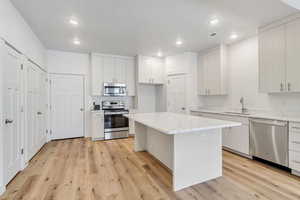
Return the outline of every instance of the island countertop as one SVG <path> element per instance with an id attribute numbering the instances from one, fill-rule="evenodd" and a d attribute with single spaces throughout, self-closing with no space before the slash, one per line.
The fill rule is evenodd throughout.
<path id="1" fill-rule="evenodd" d="M 177 134 L 188 133 L 207 130 L 225 128 L 232 127 L 241 126 L 241 123 L 214 119 L 205 118 L 197 116 L 186 115 L 167 112 L 159 112 L 155 113 L 143 113 L 123 115 L 135 121 L 157 130 L 163 133 L 171 135 Z"/>

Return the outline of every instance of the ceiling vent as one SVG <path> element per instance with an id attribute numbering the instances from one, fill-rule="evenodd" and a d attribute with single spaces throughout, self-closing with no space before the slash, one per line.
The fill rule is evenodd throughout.
<path id="1" fill-rule="evenodd" d="M 300 10 L 300 1 L 298 0 L 280 0 L 283 2 L 289 5 L 290 6 Z"/>

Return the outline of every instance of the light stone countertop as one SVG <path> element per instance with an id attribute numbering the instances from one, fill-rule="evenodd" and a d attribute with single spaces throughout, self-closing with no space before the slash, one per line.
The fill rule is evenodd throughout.
<path id="1" fill-rule="evenodd" d="M 260 112 L 250 111 L 249 114 L 245 115 L 243 114 L 239 114 L 227 113 L 230 112 L 235 112 L 229 109 L 223 109 L 215 110 L 217 109 L 199 108 L 194 108 L 189 110 L 192 112 L 200 112 L 205 113 L 218 114 L 230 116 L 236 116 L 250 118 L 256 118 L 265 119 L 276 120 L 285 121 L 296 122 L 300 122 L 300 112 L 299 115 L 292 114 L 294 115 L 284 114 L 275 113 L 265 112 Z"/>
<path id="2" fill-rule="evenodd" d="M 156 113 L 143 113 L 124 115 L 129 118 L 144 125 L 166 134 L 172 135 L 176 134 L 189 133 L 214 129 L 218 129 L 232 127 L 241 126 L 241 123 L 214 119 L 205 118 L 196 116 L 164 112 L 160 113 L 158 112 Z"/>

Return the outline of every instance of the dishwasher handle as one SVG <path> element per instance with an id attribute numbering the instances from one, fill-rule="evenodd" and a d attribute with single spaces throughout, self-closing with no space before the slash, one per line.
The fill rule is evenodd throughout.
<path id="1" fill-rule="evenodd" d="M 285 127 L 289 124 L 285 121 L 271 120 L 256 119 L 250 119 L 250 122 L 258 123 L 263 124 L 275 126 L 277 126 Z"/>

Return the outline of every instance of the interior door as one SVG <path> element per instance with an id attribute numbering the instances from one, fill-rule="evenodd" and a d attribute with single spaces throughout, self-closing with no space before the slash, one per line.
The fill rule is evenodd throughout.
<path id="1" fill-rule="evenodd" d="M 78 75 L 51 75 L 51 121 L 52 139 L 62 139 L 69 138 L 84 137 L 84 80 L 82 76 Z"/>
<path id="2" fill-rule="evenodd" d="M 38 134 L 37 125 L 36 112 L 37 114 L 37 89 L 38 83 L 37 79 L 38 73 L 37 69 L 31 64 L 29 62 L 27 65 L 27 109 L 27 134 L 25 138 L 26 142 L 26 152 L 25 156 L 26 158 L 26 162 L 27 162 L 34 156 L 37 151 L 37 142 L 36 135 Z"/>
<path id="3" fill-rule="evenodd" d="M 2 75 L 4 82 L 4 94 L 3 99 L 4 107 L 3 105 L 4 111 L 4 148 L 5 151 L 4 156 L 4 170 L 5 184 L 7 184 L 18 172 L 21 168 L 21 146 L 20 123 L 20 110 L 20 83 L 21 65 L 17 53 L 12 50 L 8 49 L 5 56 L 4 63 L 4 72 Z"/>
<path id="4" fill-rule="evenodd" d="M 46 120 L 47 92 L 47 74 L 44 72 L 40 70 L 38 78 L 39 85 L 38 90 L 37 101 L 38 99 L 37 108 L 37 114 L 36 112 L 37 120 L 38 131 L 37 138 L 37 146 L 38 150 L 45 144 L 47 140 L 46 135 Z"/>
<path id="5" fill-rule="evenodd" d="M 169 76 L 168 79 L 167 92 L 168 110 L 169 112 L 182 113 L 186 113 L 186 99 L 185 101 L 186 93 L 185 86 L 186 84 L 185 77 L 184 75 L 180 75 L 178 76 Z"/>

